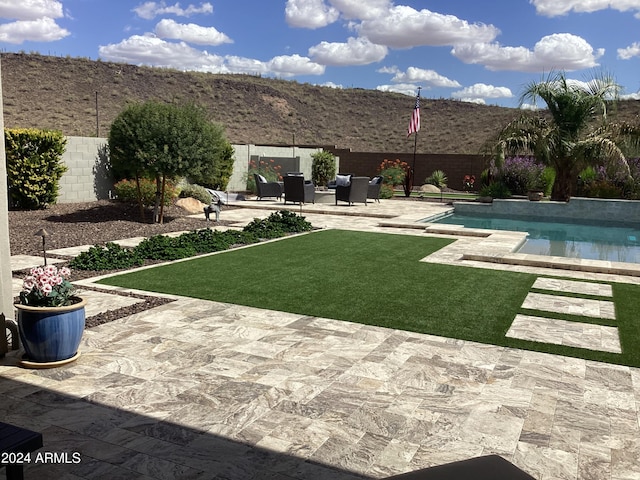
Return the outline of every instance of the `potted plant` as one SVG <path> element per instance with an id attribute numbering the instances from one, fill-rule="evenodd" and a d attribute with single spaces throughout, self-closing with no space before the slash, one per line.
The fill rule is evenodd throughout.
<path id="1" fill-rule="evenodd" d="M 34 267 L 24 279 L 23 288 L 19 296 L 20 301 L 16 304 L 19 333 L 25 351 L 24 366 L 43 367 L 58 366 L 75 360 L 78 356 L 78 348 L 85 328 L 85 310 L 86 300 L 74 294 L 74 287 L 69 280 L 71 272 L 67 267 L 58 268 L 53 265 Z"/>

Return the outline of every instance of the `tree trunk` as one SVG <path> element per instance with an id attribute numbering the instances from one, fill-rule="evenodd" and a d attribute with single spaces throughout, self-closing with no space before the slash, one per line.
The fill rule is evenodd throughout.
<path id="1" fill-rule="evenodd" d="M 161 199 L 160 200 L 160 208 L 159 223 L 161 224 L 163 223 L 164 205 L 165 193 L 166 175 L 163 174 L 162 179 Z"/>
<path id="2" fill-rule="evenodd" d="M 565 166 L 556 166 L 556 178 L 552 189 L 551 200 L 554 201 L 561 201 L 566 202 L 570 199 L 572 192 L 572 187 L 575 180 L 574 175 L 572 175 L 572 168 Z"/>
<path id="3" fill-rule="evenodd" d="M 137 195 L 139 210 L 141 221 L 143 222 L 145 221 L 145 217 L 144 206 L 142 200 L 142 193 L 140 183 L 140 179 L 138 174 L 136 174 L 136 179 Z"/>
<path id="4" fill-rule="evenodd" d="M 153 215 L 154 223 L 160 223 L 160 214 L 159 209 L 161 197 L 161 180 L 160 176 L 156 176 L 156 189 L 154 209 Z"/>
<path id="5" fill-rule="evenodd" d="M 413 169 L 409 168 L 406 173 L 404 185 L 404 189 L 405 197 L 410 197 L 412 189 L 413 189 L 414 173 Z"/>

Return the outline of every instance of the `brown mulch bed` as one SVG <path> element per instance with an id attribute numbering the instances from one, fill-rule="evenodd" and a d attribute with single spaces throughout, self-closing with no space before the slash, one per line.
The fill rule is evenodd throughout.
<path id="1" fill-rule="evenodd" d="M 26 211 L 9 211 L 9 234 L 11 255 L 42 255 L 42 237 L 34 235 L 39 229 L 44 228 L 48 234 L 45 241 L 47 251 L 62 248 L 84 245 L 103 245 L 109 242 L 134 237 L 147 237 L 181 231 L 199 230 L 217 223 L 206 223 L 203 218 L 192 218 L 190 213 L 177 206 L 165 207 L 163 224 L 152 223 L 152 211 L 147 209 L 143 220 L 137 206 L 116 201 L 102 200 L 94 202 L 57 204 L 42 210 Z M 125 293 L 117 293 L 138 298 L 143 301 L 130 306 L 112 310 L 87 318 L 87 327 L 92 327 L 130 315 L 170 302 L 166 298 Z M 98 272 L 73 270 L 72 281 L 114 272 L 102 271 Z M 21 278 L 27 272 L 14 272 L 14 276 Z M 216 225 L 223 225 L 227 223 L 222 220 Z"/>

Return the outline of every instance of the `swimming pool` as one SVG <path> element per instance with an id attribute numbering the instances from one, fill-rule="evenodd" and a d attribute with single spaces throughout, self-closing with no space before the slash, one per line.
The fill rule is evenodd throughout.
<path id="1" fill-rule="evenodd" d="M 528 232 L 527 240 L 517 252 L 541 255 L 635 263 L 640 263 L 640 226 L 627 226 L 623 224 L 585 223 L 576 223 L 569 221 L 543 221 L 534 217 L 489 217 L 477 215 L 454 214 L 433 220 L 434 223 L 461 225 L 468 228 L 474 228 Z"/>

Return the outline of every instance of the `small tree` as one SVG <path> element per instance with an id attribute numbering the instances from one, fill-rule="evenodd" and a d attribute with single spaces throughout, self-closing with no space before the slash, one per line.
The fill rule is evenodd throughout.
<path id="1" fill-rule="evenodd" d="M 328 151 L 322 150 L 323 151 L 316 152 L 311 155 L 312 159 L 312 179 L 315 185 L 327 185 L 328 182 L 336 176 L 336 161 L 334 155 Z"/>
<path id="2" fill-rule="evenodd" d="M 156 181 L 156 200 L 154 208 L 154 221 L 159 223 L 163 221 L 163 202 L 166 180 L 181 176 L 201 176 L 208 171 L 213 171 L 217 160 L 224 155 L 228 155 L 229 144 L 224 137 L 222 127 L 208 121 L 203 109 L 191 104 L 181 106 L 161 103 L 156 101 L 150 101 L 140 104 L 133 104 L 124 109 L 114 121 L 111 127 L 108 140 L 113 171 L 115 175 L 126 175 L 135 179 L 139 186 L 140 178 L 146 177 Z"/>

